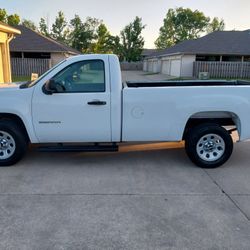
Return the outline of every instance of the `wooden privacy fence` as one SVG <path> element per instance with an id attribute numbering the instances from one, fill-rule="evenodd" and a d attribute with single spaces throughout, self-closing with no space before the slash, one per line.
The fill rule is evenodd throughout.
<path id="1" fill-rule="evenodd" d="M 143 69 L 143 62 L 121 62 L 120 64 L 121 66 L 121 70 L 126 71 L 139 71 L 137 70 L 142 71 Z"/>
<path id="2" fill-rule="evenodd" d="M 194 62 L 193 72 L 193 76 L 197 78 L 199 77 L 199 72 L 209 72 L 210 79 L 211 78 L 250 78 L 250 62 L 202 62 L 196 61 L 198 62 Z"/>
<path id="3" fill-rule="evenodd" d="M 36 73 L 40 75 L 47 71 L 50 67 L 51 69 L 51 59 L 45 59 L 25 58 L 11 58 L 11 61 L 12 75 L 17 76 L 29 76 L 33 73 Z"/>

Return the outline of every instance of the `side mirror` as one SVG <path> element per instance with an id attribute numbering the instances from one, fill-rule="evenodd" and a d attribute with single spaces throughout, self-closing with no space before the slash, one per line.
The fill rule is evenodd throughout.
<path id="1" fill-rule="evenodd" d="M 43 92 L 48 95 L 51 95 L 55 93 L 60 92 L 60 84 L 58 84 L 55 80 L 51 79 L 47 81 L 43 87 Z"/>

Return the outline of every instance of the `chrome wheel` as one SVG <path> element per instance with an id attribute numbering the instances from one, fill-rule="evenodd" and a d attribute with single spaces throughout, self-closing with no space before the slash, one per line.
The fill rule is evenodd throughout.
<path id="1" fill-rule="evenodd" d="M 201 138 L 198 142 L 196 148 L 196 149 L 198 155 L 202 160 L 211 162 L 220 159 L 223 155 L 225 151 L 225 143 L 222 137 L 216 134 L 208 134 L 201 137 Z"/>
<path id="2" fill-rule="evenodd" d="M 12 136 L 8 133 L 4 131 L 0 131 L 0 160 L 4 160 L 10 158 L 14 153 L 16 148 L 16 144 L 15 141 Z"/>

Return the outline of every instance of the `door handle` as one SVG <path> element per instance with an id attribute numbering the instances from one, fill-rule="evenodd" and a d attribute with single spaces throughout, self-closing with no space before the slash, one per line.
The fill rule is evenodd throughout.
<path id="1" fill-rule="evenodd" d="M 105 101 L 96 100 L 88 102 L 88 105 L 106 105 L 106 102 Z"/>

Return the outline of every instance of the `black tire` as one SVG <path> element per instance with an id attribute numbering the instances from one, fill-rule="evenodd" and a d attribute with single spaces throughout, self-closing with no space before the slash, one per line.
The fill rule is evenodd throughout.
<path id="1" fill-rule="evenodd" d="M 198 166 L 204 168 L 215 168 L 220 166 L 224 164 L 230 157 L 232 153 L 233 149 L 233 141 L 231 136 L 228 131 L 224 128 L 216 124 L 206 123 L 208 124 L 202 124 L 190 129 L 187 133 L 185 140 L 185 146 L 186 152 L 191 161 Z M 216 142 L 212 141 L 213 136 L 211 136 L 211 140 L 214 145 L 210 145 L 211 149 L 208 150 L 207 147 L 209 145 L 205 145 L 205 139 L 210 140 L 209 135 L 216 135 L 224 141 L 224 149 L 221 147 L 216 148 Z M 213 155 L 211 154 L 215 154 L 215 160 L 213 160 Z M 202 142 L 204 139 L 204 144 L 200 143 L 200 139 Z M 219 151 L 217 150 L 221 150 L 221 156 Z M 219 153 L 215 152 L 216 149 Z M 216 157 L 220 157 L 217 160 Z M 204 156 L 202 155 L 205 151 Z M 218 144 L 219 142 L 221 140 L 218 140 Z M 207 157 L 211 157 L 210 159 Z M 206 137 L 208 135 L 207 139 Z M 201 147 L 201 149 L 198 148 Z M 208 158 L 206 159 L 203 158 Z"/>
<path id="2" fill-rule="evenodd" d="M 18 124 L 13 121 L 9 120 L 1 120 L 0 123 L 0 141 L 2 137 L 3 139 L 3 133 L 1 133 L 1 131 L 8 134 L 13 138 L 15 146 L 12 153 L 11 152 L 11 156 L 5 159 L 1 159 L 1 154 L 3 154 L 3 150 L 2 152 L 0 147 L 0 167 L 9 166 L 13 165 L 23 158 L 27 150 L 28 142 L 26 134 L 23 130 Z"/>

